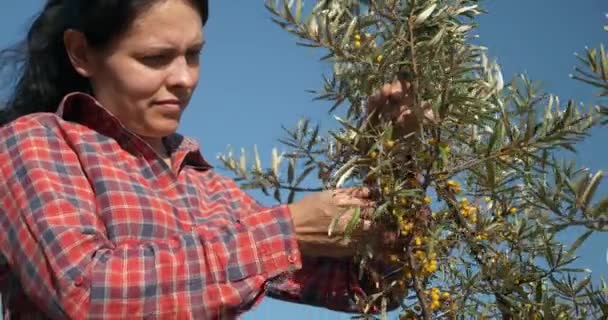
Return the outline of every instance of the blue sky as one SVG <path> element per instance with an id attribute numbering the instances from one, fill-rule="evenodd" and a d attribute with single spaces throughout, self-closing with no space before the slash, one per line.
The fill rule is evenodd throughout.
<path id="1" fill-rule="evenodd" d="M 294 45 L 294 39 L 271 22 L 261 0 L 211 1 L 211 15 L 206 31 L 207 43 L 202 56 L 201 83 L 182 122 L 181 132 L 195 137 L 201 142 L 203 155 L 213 164 L 218 165 L 215 155 L 226 150 L 228 144 L 249 149 L 256 143 L 265 159 L 282 134 L 280 124 L 292 127 L 302 115 L 330 126 L 333 121 L 326 115 L 327 105 L 311 101 L 311 96 L 305 90 L 319 88 L 322 73 L 329 67 L 318 62 L 319 52 Z M 563 101 L 570 98 L 587 103 L 592 102 L 596 92 L 568 78 L 576 61 L 573 53 L 582 52 L 585 46 L 596 46 L 601 42 L 608 43 L 608 33 L 601 31 L 601 27 L 608 23 L 608 0 L 573 1 L 569 0 L 522 0 L 500 1 L 486 1 L 485 8 L 490 12 L 480 19 L 479 42 L 490 49 L 490 54 L 503 66 L 503 73 L 507 79 L 519 72 L 527 72 L 531 78 L 542 82 L 547 90 L 560 96 Z M 0 46 L 5 47 L 22 36 L 28 20 L 46 2 L 41 0 L 4 0 L 0 4 Z M 343 314 L 269 299 L 265 299 L 260 306 L 246 315 L 244 319 L 349 319 Z M 593 169 L 608 170 L 608 128 L 600 128 L 579 147 L 578 163 Z M 580 264 L 592 268 L 597 276 L 608 277 L 606 257 L 608 234 L 594 236 L 582 249 Z M 608 194 L 606 182 L 599 193 Z M 272 203 L 253 192 L 262 202 Z M 566 240 L 575 237 L 573 232 L 565 236 Z"/>

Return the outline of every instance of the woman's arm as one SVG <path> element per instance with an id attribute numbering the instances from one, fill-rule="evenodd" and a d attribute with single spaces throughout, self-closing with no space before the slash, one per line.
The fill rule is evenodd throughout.
<path id="1" fill-rule="evenodd" d="M 271 279 L 266 284 L 266 294 L 271 297 L 282 300 L 297 303 L 321 307 L 342 312 L 356 312 L 361 311 L 356 304 L 356 296 L 362 297 L 377 292 L 382 289 L 376 287 L 376 283 L 368 277 L 359 280 L 358 264 L 354 263 L 352 257 L 335 258 L 330 256 L 324 257 L 312 257 L 303 252 L 302 261 L 302 269 L 287 272 Z M 238 187 L 232 180 L 224 178 L 224 187 L 230 194 L 230 199 L 237 199 L 243 211 L 243 216 L 251 216 L 263 210 L 263 206 L 252 197 Z M 400 304 L 395 301 L 390 301 L 389 305 L 392 310 Z"/>
<path id="2" fill-rule="evenodd" d="M 5 256 L 12 270 L 19 278 L 25 292 L 50 318 L 92 319 L 163 318 L 205 318 L 232 317 L 255 302 L 259 297 L 267 280 L 285 272 L 299 268 L 301 264 L 288 209 L 284 206 L 261 210 L 242 219 L 241 223 L 232 227 L 214 228 L 201 225 L 188 232 L 176 234 L 166 239 L 141 241 L 137 239 L 115 242 L 108 238 L 103 220 L 99 217 L 91 188 L 79 164 L 77 156 L 61 137 L 31 118 L 0 129 L 0 253 Z"/>

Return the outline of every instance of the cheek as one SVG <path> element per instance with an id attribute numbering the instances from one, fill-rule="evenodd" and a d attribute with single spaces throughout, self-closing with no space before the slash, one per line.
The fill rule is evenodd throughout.
<path id="1" fill-rule="evenodd" d="M 122 72 L 120 81 L 116 82 L 120 84 L 124 95 L 132 99 L 143 100 L 148 100 L 154 97 L 154 96 L 162 87 L 164 77 L 161 72 L 147 69 L 149 70 L 132 70 L 129 72 Z"/>
<path id="2" fill-rule="evenodd" d="M 106 76 L 103 82 L 110 85 L 113 89 L 111 90 L 113 95 L 112 99 L 121 100 L 122 103 L 135 104 L 139 104 L 153 97 L 162 85 L 163 79 L 162 73 L 156 70 L 146 68 L 129 57 L 121 56 L 117 56 L 107 62 Z"/>

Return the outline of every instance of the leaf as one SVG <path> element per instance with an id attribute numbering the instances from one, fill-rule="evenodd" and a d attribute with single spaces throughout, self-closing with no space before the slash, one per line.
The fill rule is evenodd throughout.
<path id="1" fill-rule="evenodd" d="M 340 177 L 352 167 L 353 167 L 358 160 L 360 158 L 356 157 L 353 157 L 348 161 L 334 173 L 333 177 Z"/>
<path id="2" fill-rule="evenodd" d="M 432 13 L 435 9 L 437 7 L 437 3 L 434 3 L 432 4 L 421 12 L 419 13 L 414 22 L 415 25 L 418 25 L 424 23 Z"/>
<path id="3" fill-rule="evenodd" d="M 296 159 L 292 158 L 289 160 L 288 169 L 288 173 L 287 182 L 290 184 L 292 184 L 294 177 L 295 165 L 295 160 Z"/>
<path id="4" fill-rule="evenodd" d="M 600 44 L 600 61 L 599 65 L 600 65 L 601 72 L 600 76 L 605 80 L 607 80 L 608 78 L 608 60 L 606 54 L 605 49 L 603 44 Z"/>
<path id="5" fill-rule="evenodd" d="M 604 197 L 606 198 L 601 199 L 598 203 L 593 209 L 592 212 L 592 216 L 594 217 L 598 217 L 602 215 L 608 215 L 608 197 Z"/>
<path id="6" fill-rule="evenodd" d="M 315 167 L 314 166 L 310 166 L 306 168 L 305 168 L 296 181 L 297 182 L 293 185 L 295 186 L 299 186 L 304 179 L 308 176 L 311 171 L 315 169 Z"/>
<path id="7" fill-rule="evenodd" d="M 300 22 L 302 14 L 302 0 L 296 0 L 295 17 L 296 22 Z"/>
<path id="8" fill-rule="evenodd" d="M 487 160 L 486 162 L 486 166 L 487 176 L 486 175 L 488 186 L 493 193 L 496 185 L 496 174 L 495 170 L 496 164 L 495 162 L 491 160 Z"/>
<path id="9" fill-rule="evenodd" d="M 349 179 L 356 168 L 356 166 L 352 166 L 343 174 L 341 175 L 336 184 L 336 188 L 342 188 L 343 184 Z"/>
<path id="10" fill-rule="evenodd" d="M 308 144 L 307 146 L 307 150 L 309 151 L 312 150 L 313 147 L 317 140 L 320 128 L 320 126 L 316 124 L 315 129 L 314 129 Z"/>
<path id="11" fill-rule="evenodd" d="M 342 45 L 343 47 L 347 45 L 352 39 L 354 31 L 357 25 L 357 21 L 358 21 L 357 17 L 354 17 L 351 21 L 343 37 L 342 41 Z"/>
<path id="12" fill-rule="evenodd" d="M 593 196 L 600 182 L 603 177 L 603 173 L 600 169 L 591 179 L 588 184 L 580 198 L 582 203 L 581 203 L 584 207 L 588 207 Z"/>
<path id="13" fill-rule="evenodd" d="M 498 120 L 495 125 L 495 129 L 488 143 L 488 155 L 493 151 L 496 144 L 498 143 L 497 149 L 499 149 L 500 148 L 502 144 L 504 139 L 505 129 L 503 124 L 502 121 Z"/>
<path id="14" fill-rule="evenodd" d="M 276 188 L 274 194 L 274 198 L 277 202 L 281 203 L 282 202 L 280 189 L 278 188 Z"/>
<path id="15" fill-rule="evenodd" d="M 360 207 L 356 207 L 354 210 L 353 216 L 349 222 L 348 223 L 345 229 L 345 237 L 348 239 L 354 230 L 355 226 L 357 226 L 359 223 L 361 212 L 361 211 Z"/>
<path id="16" fill-rule="evenodd" d="M 278 178 L 280 173 L 279 172 L 279 167 L 281 160 L 282 156 L 280 156 L 279 157 L 277 148 L 276 147 L 272 149 L 272 160 L 271 164 L 274 176 Z"/>
<path id="17" fill-rule="evenodd" d="M 263 171 L 262 170 L 261 162 L 259 154 L 257 147 L 257 145 L 254 145 L 254 149 L 255 165 L 255 171 L 259 172 Z"/>
<path id="18" fill-rule="evenodd" d="M 543 282 L 540 280 L 538 280 L 536 286 L 536 294 L 535 299 L 537 303 L 541 303 L 543 299 Z"/>
<path id="19" fill-rule="evenodd" d="M 580 292 L 589 284 L 591 280 L 591 276 L 587 276 L 573 287 L 574 293 L 577 294 Z"/>
<path id="20" fill-rule="evenodd" d="M 347 208 L 338 212 L 334 217 L 330 223 L 329 227 L 328 228 L 328 237 L 332 237 L 334 231 L 336 227 L 339 222 L 341 217 L 349 210 Z"/>
<path id="21" fill-rule="evenodd" d="M 592 230 L 588 230 L 576 239 L 570 247 L 566 253 L 567 258 L 568 257 L 574 257 L 575 254 L 578 248 L 586 241 L 588 237 L 592 235 L 594 231 Z"/>
<path id="22" fill-rule="evenodd" d="M 241 148 L 241 152 L 239 164 L 239 170 L 243 175 L 246 174 L 247 171 L 246 166 L 246 157 L 244 148 Z"/>
<path id="23" fill-rule="evenodd" d="M 283 5 L 284 12 L 283 12 L 285 20 L 289 21 L 290 22 L 295 22 L 291 12 L 290 6 L 287 0 L 283 0 L 284 7 Z"/>
<path id="24" fill-rule="evenodd" d="M 525 139 L 528 140 L 532 139 L 532 138 L 536 132 L 535 131 L 535 123 L 536 115 L 534 109 L 529 109 L 528 112 L 527 123 L 526 128 Z"/>

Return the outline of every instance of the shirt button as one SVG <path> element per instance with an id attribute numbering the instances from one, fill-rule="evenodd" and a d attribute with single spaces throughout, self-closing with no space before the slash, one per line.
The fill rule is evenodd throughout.
<path id="1" fill-rule="evenodd" d="M 75 280 L 74 284 L 79 287 L 83 285 L 85 280 L 84 277 L 80 276 L 78 276 Z"/>

